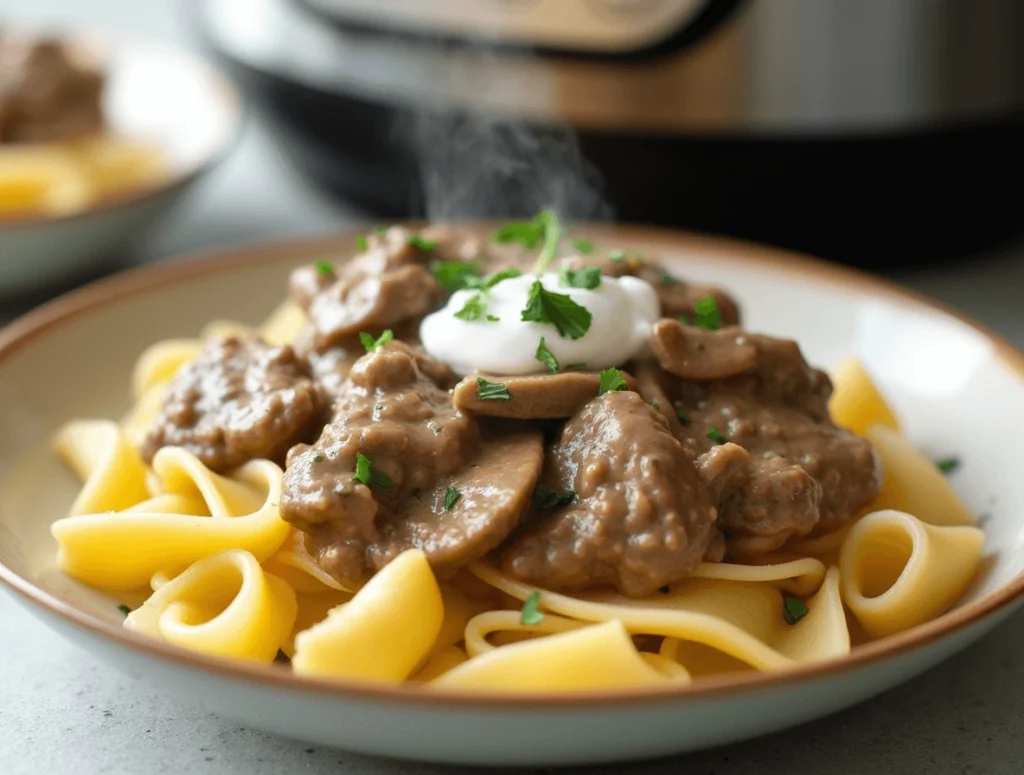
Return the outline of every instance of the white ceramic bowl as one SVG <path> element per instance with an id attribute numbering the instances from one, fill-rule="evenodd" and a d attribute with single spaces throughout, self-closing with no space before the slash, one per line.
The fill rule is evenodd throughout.
<path id="1" fill-rule="evenodd" d="M 229 317 L 256 324 L 283 295 L 289 266 L 352 247 L 353 237 L 245 249 L 137 271 L 71 294 L 23 318 L 0 336 L 0 577 L 34 613 L 61 633 L 129 672 L 180 698 L 249 725 L 323 744 L 391 756 L 459 763 L 541 765 L 648 757 L 717 745 L 780 729 L 847 707 L 926 670 L 983 635 L 1019 605 L 1024 587 L 1024 486 L 1015 446 L 1024 435 L 1024 356 L 985 330 L 916 296 L 861 274 L 760 247 L 643 228 L 581 228 L 600 245 L 639 249 L 663 258 L 678 275 L 723 285 L 739 297 L 750 329 L 798 338 L 811 362 L 830 367 L 854 352 L 878 375 L 914 442 L 937 457 L 958 453 L 964 462 L 953 485 L 978 512 L 989 512 L 982 574 L 958 607 L 928 624 L 860 648 L 848 657 L 770 674 L 743 673 L 680 688 L 587 694 L 519 697 L 435 693 L 410 687 L 387 688 L 296 678 L 279 666 L 253 666 L 197 655 L 126 632 L 114 600 L 62 576 L 55 568 L 56 547 L 47 527 L 69 507 L 79 485 L 52 455 L 48 439 L 61 422 L 76 416 L 116 416 L 127 407 L 129 378 L 134 359 L 149 343 L 164 337 L 194 335 L 207 319 Z"/>
<path id="2" fill-rule="evenodd" d="M 75 32 L 64 35 L 97 55 L 109 72 L 104 106 L 109 125 L 116 134 L 157 143 L 168 156 L 171 173 L 154 187 L 75 213 L 54 217 L 13 218 L 0 221 L 0 291 L 7 294 L 21 292 L 79 273 L 96 262 L 108 259 L 121 247 L 157 222 L 200 176 L 226 154 L 238 136 L 242 119 L 241 102 L 230 81 L 190 52 L 118 33 Z M 17 33 L 31 35 L 32 29 Z"/>

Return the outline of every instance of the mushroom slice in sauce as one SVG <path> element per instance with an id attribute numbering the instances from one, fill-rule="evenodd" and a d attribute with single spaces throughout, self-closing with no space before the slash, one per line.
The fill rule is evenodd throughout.
<path id="1" fill-rule="evenodd" d="M 567 422 L 550 451 L 543 480 L 555 493 L 575 492 L 574 501 L 549 513 L 535 513 L 530 523 L 502 554 L 503 567 L 513 576 L 546 589 L 573 590 L 611 583 L 624 595 L 641 597 L 687 575 L 700 563 L 713 540 L 716 512 L 707 489 L 699 479 L 691 455 L 670 432 L 667 421 L 636 393 L 622 390 L 594 398 Z"/>
<path id="2" fill-rule="evenodd" d="M 563 372 L 558 374 L 533 375 L 504 377 L 476 374 L 462 380 L 454 389 L 453 401 L 456 408 L 476 415 L 527 420 L 557 419 L 570 417 L 600 393 L 600 374 L 596 372 Z M 482 397 L 478 379 L 505 387 L 508 397 Z M 631 390 L 636 387 L 635 381 L 630 375 L 622 373 Z"/>
<path id="3" fill-rule="evenodd" d="M 396 340 L 358 359 L 341 388 L 334 418 L 313 446 L 295 448 L 288 457 L 281 508 L 283 518 L 308 533 L 310 549 L 322 567 L 345 586 L 356 587 L 405 548 L 421 548 L 437 571 L 445 572 L 485 555 L 505 538 L 525 511 L 541 469 L 543 451 L 540 431 L 485 435 L 476 420 L 453 407 L 449 390 L 455 379 L 449 368 Z M 445 492 L 453 486 L 460 494 L 449 512 L 445 510 Z M 363 455 L 366 481 L 356 481 L 358 455 Z"/>
<path id="4" fill-rule="evenodd" d="M 650 343 L 655 356 L 663 369 L 685 379 L 702 380 L 719 379 L 736 375 L 752 369 L 757 364 L 758 354 L 756 346 L 750 342 L 747 333 L 737 327 L 731 327 L 717 331 L 709 331 L 693 326 L 685 325 L 676 320 L 666 318 L 657 322 L 652 329 Z"/>

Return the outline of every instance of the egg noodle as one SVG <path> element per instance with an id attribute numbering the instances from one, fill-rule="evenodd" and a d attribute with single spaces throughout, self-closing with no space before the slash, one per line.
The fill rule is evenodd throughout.
<path id="1" fill-rule="evenodd" d="M 81 581 L 109 591 L 147 590 L 148 600 L 126 616 L 125 627 L 188 649 L 217 656 L 268 662 L 285 652 L 296 674 L 397 683 L 409 680 L 443 689 L 543 692 L 685 684 L 709 675 L 746 670 L 770 671 L 847 654 L 858 643 L 909 629 L 943 613 L 963 595 L 979 568 L 983 535 L 936 465 L 902 437 L 897 420 L 863 368 L 852 359 L 837 371 L 831 407 L 836 423 L 870 439 L 884 467 L 885 479 L 879 498 L 844 530 L 818 538 L 804 539 L 746 564 L 703 563 L 693 574 L 646 599 L 631 599 L 608 591 L 569 595 L 533 588 L 480 561 L 439 582 L 419 549 L 403 552 L 357 591 L 344 589 L 307 554 L 302 534 L 280 519 L 282 468 L 267 460 L 250 461 L 227 476 L 214 473 L 183 448 L 162 448 L 148 467 L 138 453 L 139 441 L 156 416 L 167 381 L 199 352 L 203 338 L 245 329 L 236 323 L 214 323 L 199 338 L 157 342 L 138 359 L 133 382 L 135 406 L 121 422 L 76 419 L 57 433 L 56 450 L 84 483 L 68 517 L 53 524 L 62 571 Z M 285 303 L 259 330 L 272 343 L 289 343 L 305 319 L 297 307 Z"/>

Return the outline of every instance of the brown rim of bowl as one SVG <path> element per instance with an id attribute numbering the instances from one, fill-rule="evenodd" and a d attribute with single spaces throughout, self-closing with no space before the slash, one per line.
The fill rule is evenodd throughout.
<path id="1" fill-rule="evenodd" d="M 134 42 L 150 47 L 170 50 L 195 62 L 207 78 L 218 101 L 232 117 L 230 131 L 223 143 L 202 158 L 189 166 L 171 170 L 169 174 L 153 184 L 106 197 L 92 206 L 59 215 L 17 214 L 0 218 L 0 234 L 10 230 L 52 226 L 88 218 L 131 206 L 142 205 L 189 185 L 204 173 L 223 161 L 237 144 L 245 123 L 245 113 L 240 94 L 228 78 L 216 67 L 187 49 L 133 34 L 87 29 L 66 35 L 81 40 L 106 39 L 109 45 L 111 40 Z"/>
<path id="2" fill-rule="evenodd" d="M 742 692 L 768 690 L 819 679 L 874 664 L 935 642 L 1010 606 L 1024 591 L 1024 572 L 985 596 L 902 633 L 858 647 L 849 655 L 770 672 L 747 672 L 705 679 L 691 685 L 557 694 L 506 694 L 495 692 L 441 691 L 413 685 L 377 686 L 363 682 L 301 677 L 271 665 L 256 665 L 190 652 L 131 632 L 88 615 L 38 587 L 0 562 L 0 579 L 23 598 L 93 636 L 140 651 L 147 657 L 169 660 L 181 667 L 197 668 L 233 681 L 251 681 L 285 690 L 337 695 L 357 699 L 452 707 L 531 710 L 539 708 L 570 707 L 599 709 L 611 705 L 694 701 Z M 186 282 L 207 275 L 227 272 L 245 265 L 278 262 L 292 264 L 341 250 L 351 254 L 354 238 L 364 231 L 353 229 L 334 236 L 214 250 L 189 255 L 186 259 L 130 270 L 64 295 L 25 315 L 0 332 L 0 370 L 14 353 L 50 331 L 74 321 L 76 317 L 102 305 L 170 284 Z M 784 272 L 814 276 L 827 283 L 869 290 L 874 294 L 946 313 L 992 341 L 999 359 L 1024 379 L 1024 355 L 1001 337 L 957 312 L 885 280 L 848 268 L 784 250 L 739 241 L 640 226 L 579 224 L 577 234 L 618 245 L 642 244 L 645 248 L 669 252 L 696 251 L 733 265 L 770 262 Z M 471 222 L 480 231 L 493 228 L 493 222 Z"/>

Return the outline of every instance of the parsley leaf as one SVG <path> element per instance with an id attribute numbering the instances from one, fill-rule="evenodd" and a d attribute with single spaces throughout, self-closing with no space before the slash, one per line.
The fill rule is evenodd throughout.
<path id="1" fill-rule="evenodd" d="M 624 391 L 630 389 L 621 371 L 616 368 L 610 368 L 600 371 L 600 378 L 599 395 L 615 391 Z"/>
<path id="2" fill-rule="evenodd" d="M 482 378 L 477 378 L 477 397 L 481 400 L 510 400 L 512 397 L 506 387 L 503 383 L 490 382 Z"/>
<path id="3" fill-rule="evenodd" d="M 407 244 L 426 252 L 431 252 L 437 249 L 437 241 L 413 234 L 407 238 Z"/>
<path id="4" fill-rule="evenodd" d="M 364 252 L 368 250 L 368 238 L 364 235 L 360 235 L 355 240 L 357 249 L 361 252 Z"/>
<path id="5" fill-rule="evenodd" d="M 716 445 L 726 444 L 726 439 L 722 433 L 715 428 L 711 428 L 706 433 L 706 437 L 712 441 Z"/>
<path id="6" fill-rule="evenodd" d="M 559 272 L 561 283 L 565 286 L 593 290 L 601 285 L 601 271 L 599 267 L 584 267 L 578 270 L 573 270 L 563 266 L 559 268 Z"/>
<path id="7" fill-rule="evenodd" d="M 560 492 L 553 490 L 545 485 L 539 485 L 536 489 L 533 495 L 533 508 L 537 511 L 546 511 L 561 506 L 568 505 L 575 501 L 577 495 L 575 491 L 571 489 Z"/>
<path id="8" fill-rule="evenodd" d="M 535 625 L 541 622 L 544 618 L 544 614 L 538 610 L 540 595 L 540 591 L 534 591 L 523 603 L 520 620 L 521 624 L 526 626 Z"/>
<path id="9" fill-rule="evenodd" d="M 493 322 L 499 319 L 487 313 L 488 308 L 486 298 L 483 293 L 478 292 L 469 298 L 461 310 L 455 313 L 453 317 L 470 322 L 477 322 L 483 320 L 487 322 Z"/>
<path id="10" fill-rule="evenodd" d="M 536 360 L 543 364 L 553 373 L 558 373 L 560 368 L 557 358 L 548 347 L 544 337 L 541 337 L 535 355 Z"/>
<path id="11" fill-rule="evenodd" d="M 538 273 L 542 272 L 553 258 L 563 233 L 556 213 L 550 209 L 545 209 L 529 221 L 511 222 L 500 228 L 493 236 L 494 241 L 503 244 L 518 242 L 522 244 L 530 251 L 541 245 L 541 252 L 538 258 L 536 269 Z"/>
<path id="12" fill-rule="evenodd" d="M 444 496 L 444 509 L 446 512 L 451 510 L 461 497 L 461 493 L 456 488 L 449 486 L 446 490 Z"/>
<path id="13" fill-rule="evenodd" d="M 961 463 L 959 457 L 953 457 L 944 459 L 937 461 L 936 465 L 942 473 L 950 473 L 958 469 Z"/>
<path id="14" fill-rule="evenodd" d="M 362 331 L 359 336 L 361 342 L 368 353 L 372 352 L 389 343 L 394 339 L 394 333 L 390 328 L 383 332 L 379 338 L 374 339 L 372 335 Z"/>
<path id="15" fill-rule="evenodd" d="M 695 308 L 696 322 L 698 327 L 711 331 L 715 331 L 720 329 L 721 325 L 719 313 L 715 299 L 711 296 L 707 296 L 696 304 Z"/>
<path id="16" fill-rule="evenodd" d="M 663 269 L 658 269 L 658 279 L 662 286 L 670 287 L 678 284 L 679 280 Z"/>
<path id="17" fill-rule="evenodd" d="M 393 485 L 391 479 L 384 473 L 375 469 L 370 459 L 361 453 L 357 453 L 356 458 L 356 469 L 352 479 L 367 486 L 377 485 L 388 491 Z"/>
<path id="18" fill-rule="evenodd" d="M 378 236 L 384 236 L 389 230 L 389 226 L 379 226 L 374 229 L 373 233 Z"/>
<path id="19" fill-rule="evenodd" d="M 584 362 L 575 362 L 568 364 L 565 368 L 565 370 L 572 371 L 581 371 L 587 369 L 587 364 Z"/>
<path id="20" fill-rule="evenodd" d="M 322 260 L 315 263 L 315 268 L 318 274 L 324 276 L 330 276 L 334 274 L 335 270 L 333 265 L 330 261 Z"/>
<path id="21" fill-rule="evenodd" d="M 490 289 L 504 280 L 521 276 L 522 272 L 518 269 L 514 268 L 509 268 L 496 273 L 487 279 L 483 284 L 483 289 Z"/>
<path id="22" fill-rule="evenodd" d="M 787 595 L 783 595 L 783 616 L 787 624 L 791 625 L 795 625 L 808 614 L 808 609 L 803 600 Z"/>
<path id="23" fill-rule="evenodd" d="M 314 463 L 318 463 L 322 462 L 324 458 L 321 454 L 315 454 L 312 459 L 313 464 Z"/>
<path id="24" fill-rule="evenodd" d="M 685 411 L 677 410 L 676 413 L 677 418 L 682 425 L 689 425 L 690 421 L 688 416 Z"/>
<path id="25" fill-rule="evenodd" d="M 577 253 L 581 255 L 587 255 L 592 254 L 595 250 L 595 246 L 593 242 L 587 239 L 581 238 L 575 238 L 572 242 L 572 244 Z"/>
<path id="26" fill-rule="evenodd" d="M 434 262 L 431 268 L 434 277 L 445 290 L 451 293 L 468 288 L 476 288 L 480 286 L 480 279 L 482 272 L 482 266 L 480 262 L 451 260 Z"/>
<path id="27" fill-rule="evenodd" d="M 126 616 L 131 613 L 131 609 L 126 605 L 122 604 L 118 606 L 118 610 L 124 615 Z"/>
<path id="28" fill-rule="evenodd" d="M 526 305 L 521 315 L 521 321 L 544 323 L 553 325 L 561 336 L 576 340 L 585 335 L 589 329 L 592 321 L 591 313 L 584 307 L 578 304 L 568 295 L 547 291 L 538 279 L 531 285 Z"/>

